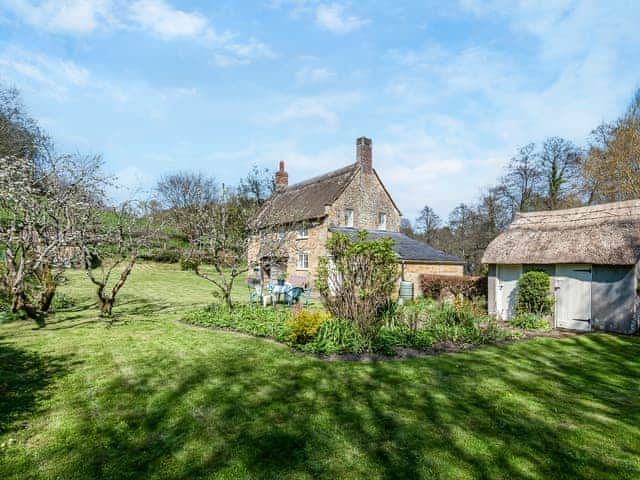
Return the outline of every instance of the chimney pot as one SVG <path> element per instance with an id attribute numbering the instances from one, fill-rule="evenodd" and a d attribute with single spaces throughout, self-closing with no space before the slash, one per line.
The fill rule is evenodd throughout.
<path id="1" fill-rule="evenodd" d="M 359 137 L 356 142 L 357 150 L 356 155 L 357 161 L 361 168 L 364 174 L 372 174 L 372 140 L 366 137 Z"/>

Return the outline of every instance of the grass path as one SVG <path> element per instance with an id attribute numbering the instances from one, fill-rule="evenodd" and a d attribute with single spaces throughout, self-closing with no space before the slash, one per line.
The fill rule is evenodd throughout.
<path id="1" fill-rule="evenodd" d="M 23 322 L 0 326 L 0 479 L 198 478 L 294 478 L 298 479 L 487 478 L 521 479 L 550 478 L 640 478 L 640 338 L 595 334 L 563 339 L 544 338 L 468 352 L 404 361 L 366 363 L 325 362 L 293 354 L 283 346 L 229 333 L 185 328 L 175 323 L 184 309 L 210 300 L 210 288 L 188 274 L 160 266 L 138 270 L 125 290 L 117 324 L 109 329 L 90 312 L 77 310 L 55 315 L 50 325 L 40 331 Z M 89 306 L 91 287 L 74 276 L 65 290 Z"/>

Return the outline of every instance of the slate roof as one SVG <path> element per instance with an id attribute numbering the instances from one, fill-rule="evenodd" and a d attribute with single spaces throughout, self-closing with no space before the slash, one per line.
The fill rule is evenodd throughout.
<path id="1" fill-rule="evenodd" d="M 367 240 L 376 240 L 384 238 L 391 238 L 394 242 L 394 249 L 401 260 L 417 262 L 434 263 L 442 263 L 463 264 L 464 262 L 457 257 L 436 249 L 427 244 L 411 238 L 401 233 L 397 232 L 374 230 L 368 230 Z M 346 234 L 355 239 L 359 230 L 354 228 L 340 227 L 329 227 L 330 232 Z"/>
<path id="2" fill-rule="evenodd" d="M 254 226 L 260 227 L 298 222 L 305 220 L 320 218 L 326 216 L 325 205 L 332 205 L 348 185 L 360 167 L 355 163 L 334 171 L 288 186 L 282 190 L 275 193 L 263 206 L 254 219 Z"/>
<path id="3" fill-rule="evenodd" d="M 612 265 L 631 265 L 636 263 L 640 257 L 640 199 L 599 205 L 560 210 L 535 212 L 519 214 L 508 229 L 491 242 L 485 252 L 481 262 L 491 264 L 547 264 L 564 263 Z"/>

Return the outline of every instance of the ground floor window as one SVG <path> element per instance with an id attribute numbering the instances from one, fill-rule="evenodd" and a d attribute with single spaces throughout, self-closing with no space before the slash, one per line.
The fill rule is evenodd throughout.
<path id="1" fill-rule="evenodd" d="M 297 264 L 296 268 L 299 270 L 307 270 L 309 266 L 309 256 L 308 252 L 301 252 L 297 254 Z"/>

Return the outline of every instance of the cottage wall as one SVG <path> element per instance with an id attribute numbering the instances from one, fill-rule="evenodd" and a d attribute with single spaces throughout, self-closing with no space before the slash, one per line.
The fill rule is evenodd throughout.
<path id="1" fill-rule="evenodd" d="M 351 182 L 337 200 L 328 209 L 328 217 L 329 225 L 342 227 L 346 226 L 344 220 L 344 213 L 346 209 L 352 209 L 354 213 L 354 229 L 379 230 L 379 213 L 386 213 L 386 230 L 396 232 L 400 230 L 400 214 L 375 173 L 366 174 L 359 170 Z"/>
<path id="2" fill-rule="evenodd" d="M 318 267 L 319 259 L 326 254 L 326 243 L 329 234 L 326 219 L 315 225 L 308 228 L 308 239 L 298 239 L 295 233 L 291 236 L 287 246 L 289 256 L 286 268 L 287 276 L 294 275 L 305 278 L 307 283 L 312 286 L 314 285 Z M 307 252 L 309 257 L 309 264 L 308 269 L 297 269 L 297 255 L 302 252 Z"/>

